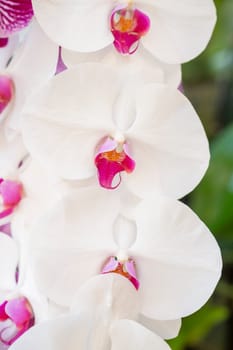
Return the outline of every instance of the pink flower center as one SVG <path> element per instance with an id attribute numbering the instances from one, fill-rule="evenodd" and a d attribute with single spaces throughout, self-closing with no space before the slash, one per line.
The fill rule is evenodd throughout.
<path id="1" fill-rule="evenodd" d="M 0 0 L 0 36 L 5 37 L 27 26 L 31 19 L 32 19 L 33 13 L 32 3 L 31 0 Z"/>
<path id="2" fill-rule="evenodd" d="M 102 274 L 112 273 L 116 273 L 121 275 L 126 278 L 133 284 L 137 291 L 139 288 L 140 284 L 137 278 L 135 264 L 134 260 L 131 258 L 125 261 L 120 261 L 116 256 L 112 256 L 108 258 L 101 271 Z"/>
<path id="3" fill-rule="evenodd" d="M 12 80 L 10 77 L 2 75 L 0 75 L 0 112 L 1 114 L 8 105 L 12 99 L 13 98 L 14 90 L 14 85 Z"/>
<path id="4" fill-rule="evenodd" d="M 3 209 L 0 212 L 0 219 L 12 214 L 13 211 L 22 198 L 23 192 L 22 184 L 16 181 L 0 179 L 0 192 Z"/>
<path id="5" fill-rule="evenodd" d="M 131 173 L 135 168 L 135 161 L 130 157 L 127 142 L 119 142 L 107 136 L 98 148 L 97 154 L 95 158 L 95 164 L 98 170 L 98 176 L 99 182 L 101 186 L 107 189 L 115 189 L 120 185 L 121 181 L 121 177 L 120 173 L 124 171 Z"/>
<path id="6" fill-rule="evenodd" d="M 110 22 L 111 27 L 111 31 L 114 37 L 114 41 L 113 43 L 118 52 L 122 54 L 133 54 L 138 48 L 141 37 L 145 35 L 149 31 L 150 27 L 150 20 L 148 16 L 136 8 L 133 7 L 131 3 L 127 6 L 119 6 L 114 9 L 111 15 Z"/>
<path id="7" fill-rule="evenodd" d="M 33 326 L 34 322 L 34 315 L 30 304 L 28 300 L 24 297 L 20 297 L 8 301 L 4 301 L 0 306 L 0 342 L 5 345 L 9 346 L 15 342 L 23 333 Z"/>

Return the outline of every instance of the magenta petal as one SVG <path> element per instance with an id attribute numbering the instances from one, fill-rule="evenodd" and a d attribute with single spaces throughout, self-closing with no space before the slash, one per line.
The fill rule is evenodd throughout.
<path id="1" fill-rule="evenodd" d="M 8 42 L 8 38 L 7 37 L 5 38 L 0 38 L 0 48 L 2 48 L 6 46 L 7 46 Z"/>
<path id="2" fill-rule="evenodd" d="M 128 156 L 127 155 L 123 161 L 122 160 L 122 164 L 123 166 L 125 171 L 129 173 L 133 172 L 133 171 L 135 168 L 136 164 L 134 160 Z"/>
<path id="3" fill-rule="evenodd" d="M 132 259 L 127 261 L 126 261 L 124 265 L 125 269 L 131 277 L 130 280 L 138 291 L 139 288 L 140 286 L 139 280 L 138 282 L 136 271 L 135 268 L 135 264 L 133 260 Z"/>
<path id="4" fill-rule="evenodd" d="M 14 86 L 13 81 L 9 77 L 4 75 L 0 75 L 0 112 L 1 114 L 8 105 L 12 99 L 14 92 Z"/>
<path id="5" fill-rule="evenodd" d="M 0 219 L 2 219 L 12 214 L 14 209 L 12 208 L 14 207 L 9 207 L 11 208 L 7 208 L 1 211 L 0 214 Z"/>
<path id="6" fill-rule="evenodd" d="M 134 264 L 135 265 L 133 260 L 129 260 L 125 262 L 125 266 L 126 270 L 131 276 L 135 278 L 137 277 L 136 274 L 135 268 Z"/>
<path id="7" fill-rule="evenodd" d="M 113 271 L 117 268 L 118 264 L 118 262 L 116 258 L 112 256 L 112 257 L 109 258 L 107 262 L 104 266 L 101 271 L 102 274 L 108 273 Z"/>
<path id="8" fill-rule="evenodd" d="M 113 139 L 109 137 L 104 137 L 97 146 L 98 151 L 97 154 L 98 154 L 111 151 L 115 149 L 117 146 L 117 142 Z"/>
<path id="9" fill-rule="evenodd" d="M 13 181 L 9 180 L 5 180 L 0 183 L 0 192 L 2 196 L 3 200 L 3 204 L 7 206 L 14 206 L 18 204 L 22 197 L 22 186 L 20 183 Z"/>
<path id="10" fill-rule="evenodd" d="M 5 311 L 5 307 L 7 303 L 7 301 L 4 301 L 0 306 L 0 322 L 5 320 L 9 317 L 8 316 Z"/>
<path id="11" fill-rule="evenodd" d="M 33 11 L 32 4 L 31 0 L 0 0 L 0 36 L 5 37 L 27 26 L 32 18 L 33 16 Z"/>
<path id="12" fill-rule="evenodd" d="M 5 234 L 9 236 L 11 236 L 11 225 L 12 224 L 9 223 L 5 224 L 1 226 L 0 227 L 0 232 Z M 1 215 L 0 217 L 1 219 Z"/>
<path id="13" fill-rule="evenodd" d="M 59 47 L 58 56 L 57 66 L 56 69 L 56 73 L 55 73 L 56 75 L 62 72 L 67 69 L 67 67 L 64 62 L 62 58 L 61 49 L 62 51 L 61 47 Z"/>
<path id="14" fill-rule="evenodd" d="M 6 305 L 5 310 L 9 317 L 13 320 L 17 327 L 22 327 L 24 323 L 28 322 L 31 318 L 32 316 L 32 312 L 28 303 L 27 299 L 23 297 L 19 298 L 18 298 L 10 300 L 8 302 Z"/>

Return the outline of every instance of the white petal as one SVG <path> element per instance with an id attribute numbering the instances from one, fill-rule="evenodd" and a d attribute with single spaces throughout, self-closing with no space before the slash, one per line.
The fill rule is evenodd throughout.
<path id="1" fill-rule="evenodd" d="M 12 77 L 15 87 L 15 96 L 13 109 L 8 117 L 8 127 L 14 130 L 19 128 L 20 119 L 19 117 L 26 100 L 30 94 L 42 84 L 55 74 L 58 55 L 58 47 L 48 39 L 35 20 L 23 43 L 14 57 L 7 69 L 8 72 Z M 43 55 L 38 55 L 38 48 L 43 47 Z"/>
<path id="2" fill-rule="evenodd" d="M 138 231 L 138 235 L 131 254 L 136 263 L 138 278 L 140 282 L 140 287 L 139 292 L 142 299 L 142 313 L 147 317 L 154 318 L 160 320 L 171 320 L 186 316 L 198 310 L 209 298 L 213 292 L 219 279 L 221 274 L 222 262 L 220 250 L 216 241 L 202 221 L 185 205 L 177 201 L 170 199 L 157 196 L 156 200 L 144 201 L 139 205 L 135 214 Z"/>
<path id="3" fill-rule="evenodd" d="M 51 197 L 56 195 L 57 200 L 63 193 L 63 186 L 65 187 L 64 182 L 53 174 L 46 168 L 44 168 L 38 163 L 33 159 L 28 156 L 20 169 L 19 178 L 23 185 L 25 194 L 27 198 L 33 198 L 37 199 L 40 198 L 45 201 L 49 201 Z"/>
<path id="4" fill-rule="evenodd" d="M 172 339 L 178 336 L 182 323 L 181 319 L 165 321 L 160 321 L 153 319 L 148 318 L 142 315 L 140 315 L 138 322 L 139 322 L 144 326 L 152 331 L 164 339 Z"/>
<path id="5" fill-rule="evenodd" d="M 72 68 L 76 66 L 81 63 L 94 63 L 103 62 L 103 60 L 109 53 L 109 52 L 113 53 L 113 49 L 111 46 L 104 48 L 104 49 L 93 52 L 84 53 L 68 50 L 64 48 L 62 48 L 61 55 L 62 53 L 62 58 L 65 64 L 68 68 Z"/>
<path id="6" fill-rule="evenodd" d="M 0 70 L 6 68 L 7 64 L 12 56 L 17 47 L 19 43 L 19 38 L 18 34 L 14 34 L 16 35 L 12 35 L 8 40 L 8 42 L 7 46 L 0 48 Z"/>
<path id="7" fill-rule="evenodd" d="M 160 337 L 153 333 L 148 330 L 139 324 L 131 320 L 122 320 L 114 322 L 111 328 L 111 337 L 112 343 L 111 350 L 121 350 L 125 349 L 130 350 L 145 350 L 143 349 L 150 350 L 169 350 L 170 348 Z"/>
<path id="8" fill-rule="evenodd" d="M 34 157 L 46 167 L 50 168 L 58 175 L 64 178 L 73 179 L 87 178 L 95 174 L 94 161 L 95 149 L 99 141 L 115 128 L 112 119 L 112 106 L 119 92 L 120 81 L 117 77 L 116 72 L 101 65 L 90 64 L 86 64 L 58 75 L 29 100 L 30 102 L 24 112 L 23 132 L 25 143 L 32 155 Z"/>
<path id="9" fill-rule="evenodd" d="M 14 211 L 11 223 L 11 230 L 13 237 L 18 239 L 24 247 L 30 236 L 30 231 L 35 222 L 53 205 L 65 195 L 69 188 L 66 183 L 63 182 L 58 178 L 52 174 L 46 169 L 42 167 L 34 160 L 27 157 L 18 171 L 18 180 L 23 184 L 24 196 L 20 203 Z"/>
<path id="10" fill-rule="evenodd" d="M 136 319 L 139 309 L 139 304 L 138 293 L 134 287 L 128 279 L 115 273 L 109 273 L 111 274 L 99 275 L 90 279 L 84 284 L 81 287 L 75 295 L 71 309 L 72 312 L 85 312 L 87 309 L 92 315 L 93 319 L 95 319 L 97 323 L 104 323 L 109 326 L 113 320 L 119 319 L 123 319 L 127 318 L 132 319 Z"/>
<path id="11" fill-rule="evenodd" d="M 7 291 L 11 290 L 15 287 L 16 283 L 15 277 L 16 269 L 18 261 L 18 254 L 17 247 L 14 240 L 11 238 L 0 232 L 0 289 L 2 294 L 2 291 Z"/>
<path id="12" fill-rule="evenodd" d="M 75 350 L 79 349 L 82 350 L 87 349 L 90 343 L 91 333 L 89 332 L 93 332 L 91 326 L 91 319 L 90 315 L 83 315 L 71 316 L 66 316 L 60 317 L 55 320 L 51 320 L 46 322 L 43 322 L 35 326 L 30 329 L 23 335 L 11 346 L 11 350 L 32 350 L 30 349 L 39 350 L 43 349 L 50 350 Z"/>
<path id="13" fill-rule="evenodd" d="M 119 215 L 114 223 L 113 230 L 113 234 L 114 240 L 116 243 L 119 249 L 123 251 L 128 251 L 128 249 L 132 246 L 136 239 L 137 234 L 137 230 L 136 226 L 135 221 L 132 221 L 121 215 L 120 216 Z"/>
<path id="14" fill-rule="evenodd" d="M 54 2 L 51 2 L 47 0 L 40 0 L 42 1 L 32 0 L 35 15 L 42 27 L 51 39 L 61 46 L 71 50 L 83 52 L 94 51 L 99 50 L 114 41 L 109 28 L 109 15 L 114 5 L 114 0 L 108 1 L 94 0 L 90 3 L 82 0 L 70 1 L 62 0 Z"/>
<path id="15" fill-rule="evenodd" d="M 136 168 L 132 174 L 127 175 L 127 185 L 132 191 L 140 196 L 145 196 L 156 190 L 177 198 L 183 197 L 197 186 L 204 174 L 208 166 L 209 158 L 209 151 L 208 142 L 202 125 L 195 111 L 189 101 L 178 91 L 174 89 L 160 85 L 151 84 L 139 89 L 135 97 L 136 103 L 136 120 L 132 127 L 128 132 L 134 159 L 136 162 Z"/>
<path id="16" fill-rule="evenodd" d="M 0 156 L 0 173 L 2 178 L 7 177 L 16 173 L 19 165 L 23 158 L 27 155 L 27 151 L 23 143 L 21 135 L 19 134 L 14 138 L 10 140 L 7 139 L 4 132 L 4 124 L 0 130 L 0 147 L 1 151 Z"/>
<path id="17" fill-rule="evenodd" d="M 177 2 L 175 7 L 173 0 L 163 0 L 155 1 L 142 0 L 140 1 L 146 4 L 139 4 L 141 10 L 148 14 L 151 20 L 151 27 L 149 32 L 143 37 L 142 42 L 145 47 L 159 59 L 168 63 L 182 63 L 191 59 L 199 55 L 204 50 L 208 43 L 212 34 L 216 20 L 216 9 L 212 0 L 184 0 Z"/>
<path id="18" fill-rule="evenodd" d="M 39 221 L 35 225 L 34 229 L 31 233 L 31 253 L 34 260 L 34 267 L 40 289 L 56 303 L 64 305 L 69 305 L 71 299 L 79 286 L 89 278 L 100 273 L 102 267 L 108 257 L 114 254 L 116 249 L 112 239 L 112 226 L 119 212 L 119 200 L 116 193 L 110 193 L 105 190 L 92 188 L 80 190 L 66 197 L 62 200 Z"/>
<path id="19" fill-rule="evenodd" d="M 138 51 L 133 55 L 125 56 L 121 55 L 115 50 L 113 45 L 102 50 L 92 53 L 85 54 L 63 49 L 62 52 L 62 56 L 65 63 L 69 68 L 74 67 L 83 62 L 98 62 L 103 63 L 118 70 L 118 74 L 122 74 L 127 81 L 132 80 L 135 85 L 143 83 L 156 82 L 167 83 L 176 87 L 178 87 L 181 81 L 181 69 L 180 65 L 171 64 L 167 64 L 158 60 L 148 52 L 143 47 L 139 47 Z"/>
<path id="20" fill-rule="evenodd" d="M 34 159 L 50 170 L 55 176 L 57 175 L 64 179 L 68 179 L 71 180 L 88 178 L 96 174 L 96 170 L 94 162 L 96 147 L 99 142 L 106 134 L 105 130 L 96 131 L 90 130 L 86 130 L 80 127 L 75 128 L 71 125 L 61 125 L 31 116 L 27 116 L 23 123 L 23 131 L 24 141 Z"/>
<path id="21" fill-rule="evenodd" d="M 32 308 L 35 320 L 35 324 L 41 322 L 50 318 L 49 307 L 47 297 L 41 294 L 37 286 L 33 272 L 30 265 L 30 260 L 26 258 L 30 257 L 29 256 L 28 252 L 25 251 L 24 246 L 21 245 L 20 254 L 20 260 L 19 271 L 20 271 L 18 284 L 17 286 L 21 296 L 22 295 L 25 296 L 29 301 Z M 26 255 L 23 262 L 22 261 L 22 254 L 26 252 Z M 24 267 L 22 263 L 25 264 Z"/>

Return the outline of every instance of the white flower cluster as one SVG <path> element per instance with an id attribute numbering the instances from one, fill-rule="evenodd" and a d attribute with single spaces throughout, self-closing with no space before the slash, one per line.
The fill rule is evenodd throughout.
<path id="1" fill-rule="evenodd" d="M 203 306 L 212 294 L 221 275 L 222 261 L 218 244 L 208 229 L 194 213 L 179 200 L 193 190 L 203 177 L 209 162 L 208 141 L 201 123 L 192 105 L 180 90 L 181 78 L 181 64 L 195 57 L 204 50 L 211 36 L 216 20 L 215 6 L 211 0 L 33 0 L 0 0 L 0 245 L 0 350 L 67 350 L 170 350 L 165 340 L 176 337 L 181 327 L 181 318 L 191 314 Z"/>

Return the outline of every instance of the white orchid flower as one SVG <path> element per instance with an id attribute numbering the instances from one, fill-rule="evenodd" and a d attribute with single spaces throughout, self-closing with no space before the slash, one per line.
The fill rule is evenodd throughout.
<path id="1" fill-rule="evenodd" d="M 53 1 L 45 0 L 32 0 L 35 15 L 45 32 L 56 42 L 61 46 L 70 50 L 84 52 L 90 52 L 99 50 L 110 45 L 114 45 L 116 50 L 123 54 L 131 54 L 136 51 L 140 43 L 157 58 L 168 63 L 181 63 L 197 56 L 206 46 L 211 36 L 216 20 L 216 12 L 213 0 L 179 0 L 174 4 L 174 0 L 103 0 L 94 0 L 89 3 L 85 0 L 57 0 Z"/>
<path id="2" fill-rule="evenodd" d="M 99 184 L 103 187 L 111 189 L 119 186 L 121 181 L 134 193 L 142 197 L 153 191 L 158 190 L 177 198 L 181 197 L 189 192 L 199 183 L 207 168 L 209 160 L 209 153 L 208 142 L 199 118 L 190 103 L 180 92 L 175 89 L 164 85 L 152 84 L 139 85 L 131 83 L 127 85 L 123 77 L 118 75 L 116 71 L 99 64 L 84 64 L 73 69 L 65 71 L 52 79 L 35 94 L 30 98 L 22 115 L 22 131 L 25 144 L 33 158 L 56 175 L 69 180 L 89 178 L 98 175 Z"/>
<path id="3" fill-rule="evenodd" d="M 54 350 L 65 350 L 68 345 L 70 350 L 79 348 L 80 350 L 91 349 L 95 350 L 126 349 L 144 349 L 142 348 L 151 349 L 166 350 L 170 349 L 166 343 L 157 335 L 153 333 L 138 322 L 137 318 L 139 307 L 138 295 L 134 287 L 124 278 L 115 274 L 94 277 L 81 287 L 77 293 L 75 299 L 75 304 L 73 304 L 69 314 L 51 321 L 42 323 L 27 332 L 19 341 L 15 343 L 11 350 L 18 350 L 22 349 L 26 350 L 32 347 L 36 349 L 43 348 Z M 180 325 L 180 321 L 176 321 L 169 325 L 177 333 Z"/>
<path id="4" fill-rule="evenodd" d="M 138 292 L 141 304 L 140 313 L 146 318 L 160 320 L 174 320 L 188 315 L 199 309 L 208 299 L 213 292 L 221 274 L 222 261 L 219 248 L 214 238 L 207 228 L 193 212 L 183 204 L 175 200 L 159 196 L 155 199 L 146 200 L 139 203 L 131 213 L 134 222 L 118 218 L 119 214 L 123 209 L 114 196 L 101 189 L 89 187 L 68 195 L 36 223 L 30 233 L 31 242 L 29 244 L 33 269 L 41 291 L 54 302 L 60 305 L 69 306 L 80 286 L 90 278 L 99 274 L 124 271 L 135 287 L 137 287 L 131 277 L 136 278 L 139 283 Z M 106 260 L 115 256 L 116 266 L 112 268 L 106 265 Z M 114 234 L 116 245 L 112 242 Z M 133 270 L 133 260 L 136 266 Z M 122 265 L 119 270 L 119 263 Z"/>

